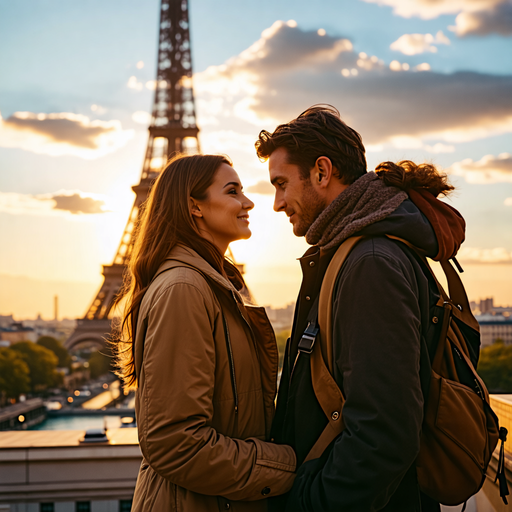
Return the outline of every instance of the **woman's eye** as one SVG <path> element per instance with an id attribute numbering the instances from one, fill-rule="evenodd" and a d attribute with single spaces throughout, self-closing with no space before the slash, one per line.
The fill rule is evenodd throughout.
<path id="1" fill-rule="evenodd" d="M 233 188 L 234 189 L 230 189 L 228 192 L 228 194 L 235 194 L 235 195 L 237 194 L 237 190 Z"/>

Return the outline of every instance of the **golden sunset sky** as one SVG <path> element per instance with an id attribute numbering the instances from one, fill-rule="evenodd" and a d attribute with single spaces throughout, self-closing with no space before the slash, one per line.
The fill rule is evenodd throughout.
<path id="1" fill-rule="evenodd" d="M 261 128 L 271 130 L 316 103 L 329 103 L 338 108 L 343 119 L 363 135 L 370 171 L 381 161 L 406 159 L 434 162 L 449 173 L 458 190 L 448 200 L 467 220 L 467 237 L 458 258 L 465 269 L 463 278 L 471 300 L 494 296 L 496 304 L 512 304 L 512 31 L 510 0 L 318 0 L 314 2 L 299 0 L 244 2 L 233 0 L 189 0 L 196 108 L 202 152 L 229 154 L 255 207 L 251 215 L 252 239 L 232 244 L 235 259 L 246 264 L 248 284 L 259 304 L 281 306 L 295 300 L 301 278 L 297 258 L 308 248 L 304 240 L 295 238 L 285 215 L 272 212 L 272 187 L 268 184 L 267 166 L 257 160 L 253 145 Z M 0 0 L 0 303 L 0 314 L 13 314 L 16 318 L 53 317 L 53 295 L 59 295 L 61 317 L 82 317 L 102 282 L 101 264 L 111 264 L 135 196 L 131 189 L 140 179 L 152 103 L 156 70 L 159 0 L 89 0 L 85 2 L 35 0 L 20 2 Z"/>

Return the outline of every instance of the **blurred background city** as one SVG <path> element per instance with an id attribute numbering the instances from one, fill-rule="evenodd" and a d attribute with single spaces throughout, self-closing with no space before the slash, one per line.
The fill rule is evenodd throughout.
<path id="1" fill-rule="evenodd" d="M 286 217 L 272 211 L 273 195 L 266 168 L 255 156 L 254 143 L 261 128 L 271 130 L 318 102 L 337 106 L 343 119 L 363 135 L 370 171 L 381 161 L 407 159 L 433 162 L 448 173 L 457 191 L 447 199 L 467 220 L 466 241 L 457 258 L 465 270 L 462 277 L 482 333 L 482 350 L 478 369 L 493 396 L 493 405 L 504 425 L 512 427 L 512 63 L 512 3 L 508 0 L 343 0 L 238 2 L 234 0 L 89 0 L 85 4 L 63 0 L 0 1 L 0 238 L 0 462 L 0 511 L 129 511 L 139 461 L 133 393 L 128 393 L 114 375 L 107 339 L 115 313 L 112 307 L 132 245 L 132 229 L 150 184 L 173 151 L 229 154 L 255 207 L 251 214 L 252 239 L 232 244 L 230 254 L 241 267 L 253 297 L 265 308 L 275 330 L 282 360 L 301 277 L 297 259 L 308 248 L 304 240 L 294 237 Z M 497 512 L 504 509 L 488 484 L 468 505 L 468 512 Z M 506 443 L 509 481 L 512 451 Z"/>

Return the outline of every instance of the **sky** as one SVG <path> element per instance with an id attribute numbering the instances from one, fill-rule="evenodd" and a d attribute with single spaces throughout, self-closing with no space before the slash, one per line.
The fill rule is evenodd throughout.
<path id="1" fill-rule="evenodd" d="M 195 97 L 202 152 L 229 154 L 255 207 L 251 215 L 252 239 L 231 244 L 236 260 L 245 264 L 248 285 L 259 304 L 281 307 L 295 299 L 302 278 L 297 260 L 308 247 L 304 240 L 294 237 L 285 214 L 272 212 L 273 197 L 266 164 L 257 160 L 253 146 L 260 129 L 272 130 L 279 124 L 290 120 L 315 103 L 332 103 L 347 123 L 360 132 L 366 147 L 369 171 L 383 161 L 407 159 L 432 162 L 448 173 L 457 190 L 447 201 L 461 212 L 467 221 L 466 239 L 458 258 L 465 270 L 463 278 L 471 301 L 493 296 L 498 305 L 512 304 L 512 0 L 261 0 L 252 3 L 235 0 L 189 0 Z M 83 317 L 102 282 L 101 267 L 112 262 L 135 197 L 131 189 L 140 180 L 156 73 L 159 0 L 0 0 L 0 314 L 13 314 L 15 318 L 53 317 L 53 297 L 58 294 L 60 317 Z"/>

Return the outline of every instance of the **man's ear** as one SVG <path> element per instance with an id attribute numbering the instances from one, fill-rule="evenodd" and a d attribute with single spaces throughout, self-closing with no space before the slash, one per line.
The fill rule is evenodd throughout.
<path id="1" fill-rule="evenodd" d="M 328 157 L 322 156 L 316 160 L 315 165 L 313 169 L 313 182 L 318 186 L 322 188 L 326 188 L 332 180 L 333 172 L 333 166 L 331 161 Z"/>
<path id="2" fill-rule="evenodd" d="M 191 215 L 200 218 L 204 217 L 198 205 L 194 199 L 190 197 L 189 202 L 189 203 Z"/>

